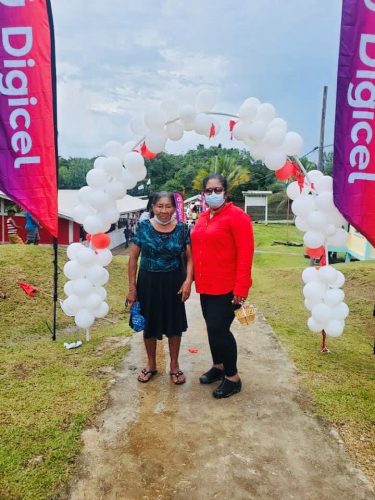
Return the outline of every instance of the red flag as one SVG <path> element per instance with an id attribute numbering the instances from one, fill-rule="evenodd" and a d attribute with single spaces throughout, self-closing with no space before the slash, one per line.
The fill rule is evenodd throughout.
<path id="1" fill-rule="evenodd" d="M 211 138 L 215 136 L 216 130 L 215 126 L 212 122 L 209 134 L 209 138 Z"/>
<path id="2" fill-rule="evenodd" d="M 19 281 L 18 284 L 26 293 L 28 295 L 31 297 L 34 297 L 38 291 L 39 290 L 35 287 L 22 281 Z"/>
<path id="3" fill-rule="evenodd" d="M 276 174 L 277 179 L 282 180 L 288 180 L 288 179 L 296 174 L 296 172 L 299 172 L 299 167 L 293 162 L 289 160 L 287 160 L 285 164 L 279 169 L 275 171 L 275 176 Z"/>
<path id="4" fill-rule="evenodd" d="M 234 120 L 230 120 L 229 123 L 230 139 L 231 140 L 233 140 L 233 131 L 234 127 L 237 122 Z"/>
<path id="5" fill-rule="evenodd" d="M 156 157 L 157 155 L 149 150 L 146 145 L 145 142 L 143 142 L 140 149 L 140 152 L 143 157 L 147 159 L 152 159 Z"/>
<path id="6" fill-rule="evenodd" d="M 0 59 L 1 69 L 0 110 L 0 188 L 25 210 L 30 212 L 56 238 L 58 231 L 57 216 L 57 178 L 56 86 L 52 14 L 49 0 L 18 1 L 0 1 Z"/>

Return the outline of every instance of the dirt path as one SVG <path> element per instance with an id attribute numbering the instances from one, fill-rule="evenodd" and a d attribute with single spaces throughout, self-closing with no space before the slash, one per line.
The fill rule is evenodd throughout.
<path id="1" fill-rule="evenodd" d="M 297 384 L 298 374 L 279 345 L 270 327 L 260 317 L 251 327 L 233 326 L 239 345 L 239 365 L 244 387 L 240 394 L 226 400 L 216 400 L 210 395 L 214 387 L 198 385 L 198 376 L 210 366 L 210 358 L 197 295 L 188 302 L 189 331 L 183 339 L 181 365 L 187 376 L 187 384 L 176 387 L 169 381 L 167 347 L 164 342 L 159 345 L 158 356 L 159 373 L 148 385 L 136 382 L 136 372 L 144 366 L 142 335 L 135 335 L 131 342 L 131 353 L 124 359 L 111 393 L 111 404 L 98 420 L 97 427 L 85 431 L 80 476 L 75 482 L 67 499 L 75 500 L 124 499 L 128 500 L 169 499 L 243 499 L 350 500 L 375 498 L 366 480 L 352 465 L 338 439 L 309 412 Z M 197 354 L 188 353 L 190 346 L 199 350 Z"/>

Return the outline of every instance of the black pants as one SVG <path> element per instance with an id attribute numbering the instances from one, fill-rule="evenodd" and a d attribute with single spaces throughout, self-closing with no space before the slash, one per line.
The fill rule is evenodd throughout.
<path id="1" fill-rule="evenodd" d="M 235 339 L 230 330 L 231 324 L 234 318 L 234 315 L 232 303 L 233 293 L 232 292 L 222 295 L 213 295 L 201 294 L 200 297 L 203 316 L 206 323 L 210 348 L 214 364 L 223 364 L 226 377 L 230 377 L 237 373 L 237 347 Z"/>

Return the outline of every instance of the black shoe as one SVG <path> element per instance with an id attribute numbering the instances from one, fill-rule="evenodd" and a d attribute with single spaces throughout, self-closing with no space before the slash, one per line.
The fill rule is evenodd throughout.
<path id="1" fill-rule="evenodd" d="M 203 374 L 199 379 L 200 383 L 203 384 L 210 384 L 219 380 L 222 380 L 224 377 L 224 370 L 214 367 L 212 367 L 212 368 Z"/>
<path id="2" fill-rule="evenodd" d="M 236 382 L 231 381 L 226 378 L 224 378 L 224 379 L 220 385 L 213 391 L 213 396 L 216 398 L 226 398 L 231 396 L 241 391 L 242 385 L 241 380 L 240 380 Z"/>

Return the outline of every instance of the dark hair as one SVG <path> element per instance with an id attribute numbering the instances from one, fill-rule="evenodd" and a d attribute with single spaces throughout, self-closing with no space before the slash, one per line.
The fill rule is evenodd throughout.
<path id="1" fill-rule="evenodd" d="M 225 191 L 226 192 L 228 188 L 228 184 L 227 179 L 222 176 L 221 174 L 215 173 L 216 174 L 211 174 L 205 177 L 202 182 L 202 187 L 204 191 L 209 180 L 214 179 L 218 179 L 220 182 Z"/>
<path id="2" fill-rule="evenodd" d="M 148 202 L 146 207 L 146 211 L 150 211 L 152 206 L 154 203 L 154 198 L 155 194 L 153 192 L 148 198 Z"/>
<path id="3" fill-rule="evenodd" d="M 153 194 L 152 205 L 156 205 L 156 204 L 160 199 L 165 197 L 169 199 L 173 207 L 176 208 L 176 204 L 175 199 L 173 193 L 164 191 L 160 191 L 162 192 L 157 192 Z"/>

